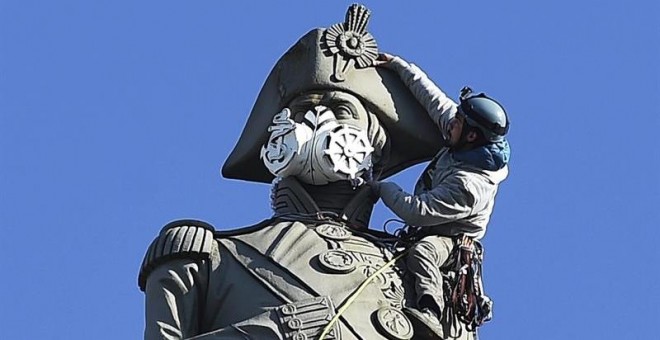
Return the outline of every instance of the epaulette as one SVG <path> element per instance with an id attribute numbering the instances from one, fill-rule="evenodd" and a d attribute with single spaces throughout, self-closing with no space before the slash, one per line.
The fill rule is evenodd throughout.
<path id="1" fill-rule="evenodd" d="M 211 252 L 214 235 L 214 230 L 213 226 L 205 222 L 196 220 L 178 220 L 169 223 L 164 227 L 148 248 L 144 259 L 142 263 L 138 277 L 138 285 L 140 290 L 144 291 L 146 287 L 146 282 L 149 274 L 159 265 L 167 261 L 178 258 L 201 259 L 208 259 Z"/>

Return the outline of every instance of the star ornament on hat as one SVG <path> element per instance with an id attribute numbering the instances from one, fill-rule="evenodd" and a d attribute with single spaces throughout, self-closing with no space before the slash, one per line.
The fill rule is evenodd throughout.
<path id="1" fill-rule="evenodd" d="M 345 80 L 345 73 L 353 66 L 357 68 L 363 68 L 371 66 L 378 56 L 378 50 L 376 42 L 372 35 L 365 30 L 370 16 L 370 12 L 366 7 L 355 4 L 350 6 L 347 12 L 345 22 L 333 25 L 325 31 L 322 43 L 333 56 L 334 60 L 334 77 L 336 81 L 340 82 Z"/>

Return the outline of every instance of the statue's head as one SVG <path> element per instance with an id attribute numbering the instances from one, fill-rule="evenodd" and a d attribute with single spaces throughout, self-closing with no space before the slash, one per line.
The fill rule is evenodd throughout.
<path id="1" fill-rule="evenodd" d="M 268 141 L 261 149 L 261 157 L 267 169 L 274 175 L 280 177 L 294 176 L 307 184 L 320 185 L 343 180 L 352 180 L 379 172 L 379 165 L 385 164 L 387 137 L 385 132 L 375 115 L 368 110 L 356 96 L 348 92 L 328 90 L 324 91 L 313 91 L 296 97 L 278 114 L 273 119 L 273 124 L 269 127 L 270 135 Z"/>
<path id="2" fill-rule="evenodd" d="M 345 23 L 334 25 L 327 29 L 315 29 L 305 35 L 285 53 L 272 70 L 261 90 L 237 145 L 223 166 L 223 176 L 231 178 L 270 183 L 274 177 L 294 176 L 306 183 L 318 185 L 360 177 L 368 174 L 378 178 L 384 178 L 414 164 L 430 159 L 441 146 L 442 136 L 427 114 L 395 73 L 389 70 L 371 66 L 378 54 L 375 39 L 365 30 L 369 14 L 364 6 L 354 5 L 349 8 Z"/>

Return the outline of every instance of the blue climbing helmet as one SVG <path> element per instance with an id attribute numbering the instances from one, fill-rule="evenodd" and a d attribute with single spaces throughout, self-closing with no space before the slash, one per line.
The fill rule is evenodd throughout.
<path id="1" fill-rule="evenodd" d="M 503 140 L 509 129 L 509 121 L 506 113 L 503 107 L 497 102 L 483 93 L 473 95 L 471 88 L 466 86 L 461 90 L 460 97 L 460 103 L 458 107 L 458 113 L 464 115 L 468 125 L 478 128 L 481 131 L 488 142 L 495 143 Z"/>

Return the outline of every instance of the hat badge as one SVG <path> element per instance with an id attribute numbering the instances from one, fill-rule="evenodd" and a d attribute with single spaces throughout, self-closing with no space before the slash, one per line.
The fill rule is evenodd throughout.
<path id="1" fill-rule="evenodd" d="M 357 4 L 352 4 L 347 11 L 345 22 L 333 25 L 326 30 L 321 41 L 325 51 L 333 56 L 334 60 L 333 71 L 333 80 L 337 82 L 343 82 L 347 73 L 351 66 L 359 69 L 371 66 L 378 55 L 378 50 L 376 42 L 372 35 L 365 30 L 370 17 L 370 12 L 365 6 Z"/>

